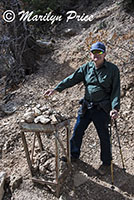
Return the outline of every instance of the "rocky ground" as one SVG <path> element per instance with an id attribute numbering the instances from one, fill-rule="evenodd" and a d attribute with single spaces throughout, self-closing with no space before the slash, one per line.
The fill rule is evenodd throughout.
<path id="1" fill-rule="evenodd" d="M 59 199 L 73 200 L 87 200 L 97 200 L 101 199 L 108 200 L 125 200 L 134 199 L 134 135 L 133 131 L 134 127 L 134 102 L 133 104 L 134 92 L 133 88 L 134 84 L 134 17 L 133 12 L 129 6 L 125 9 L 120 2 L 110 0 L 106 2 L 97 1 L 89 5 L 85 8 L 83 4 L 79 4 L 75 9 L 79 13 L 93 14 L 94 18 L 92 22 L 82 22 L 72 21 L 68 23 L 58 24 L 52 31 L 51 39 L 56 41 L 53 51 L 43 56 L 39 63 L 41 67 L 36 74 L 26 77 L 27 80 L 16 90 L 8 93 L 4 100 L 2 94 L 1 97 L 1 103 L 4 107 L 5 111 L 0 113 L 0 132 L 1 136 L 0 147 L 0 171 L 5 171 L 7 174 L 5 189 L 5 194 L 2 200 L 39 200 L 58 199 L 48 188 L 38 185 L 34 185 L 30 179 L 30 174 L 27 163 L 20 133 L 19 122 L 30 107 L 35 107 L 36 105 L 47 106 L 54 110 L 72 118 L 71 121 L 71 132 L 72 132 L 79 106 L 79 99 L 83 98 L 84 90 L 84 86 L 80 84 L 55 95 L 45 100 L 43 93 L 48 89 L 56 86 L 58 82 L 71 73 L 80 65 L 86 62 L 89 58 L 89 47 L 95 40 L 100 40 L 106 43 L 107 47 L 107 60 L 111 61 L 118 65 L 121 75 L 121 108 L 117 122 L 126 172 L 122 171 L 122 162 L 118 145 L 118 142 L 114 126 L 112 129 L 112 145 L 114 168 L 114 181 L 115 189 L 111 190 L 111 174 L 103 177 L 97 176 L 96 170 L 100 164 L 100 151 L 99 140 L 93 124 L 89 126 L 84 137 L 80 159 L 77 163 L 72 164 L 72 170 L 61 190 L 61 194 Z M 45 147 L 45 154 L 49 152 L 54 153 L 54 136 L 48 137 L 42 135 L 43 143 Z M 27 133 L 29 147 L 32 147 L 34 134 Z M 35 144 L 35 153 L 34 157 L 35 161 L 40 152 L 37 141 Z M 60 131 L 60 136 L 63 142 L 66 138 L 64 129 Z M 0 79 L 0 84 L 1 95 L 3 92 L 4 84 L 4 80 Z M 42 39 L 48 41 L 49 37 L 44 35 Z M 54 165 L 51 163 L 51 170 L 54 171 Z M 13 113 L 11 114 L 8 112 L 10 109 Z M 60 162 L 61 167 L 64 164 Z"/>

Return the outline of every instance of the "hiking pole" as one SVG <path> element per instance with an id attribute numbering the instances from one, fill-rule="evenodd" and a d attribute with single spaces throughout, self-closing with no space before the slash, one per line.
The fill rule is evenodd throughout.
<path id="1" fill-rule="evenodd" d="M 117 121 L 115 119 L 114 122 L 115 126 L 116 134 L 118 141 L 120 152 L 122 162 L 123 170 L 125 171 L 126 170 L 125 167 L 123 157 L 121 146 L 120 141 L 118 130 L 117 125 Z"/>
<path id="2" fill-rule="evenodd" d="M 115 187 L 114 186 L 114 179 L 113 166 L 113 157 L 111 160 L 111 176 L 112 184 L 111 188 L 113 191 Z M 112 119 L 109 124 L 109 127 L 110 139 L 111 153 L 112 155 Z"/>

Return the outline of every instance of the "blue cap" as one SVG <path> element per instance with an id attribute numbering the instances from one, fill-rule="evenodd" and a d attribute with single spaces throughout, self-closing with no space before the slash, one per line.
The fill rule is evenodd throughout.
<path id="1" fill-rule="evenodd" d="M 97 50 L 101 50 L 103 52 L 107 51 L 106 50 L 106 48 L 104 44 L 100 42 L 95 42 L 97 43 L 92 44 L 90 51 Z"/>

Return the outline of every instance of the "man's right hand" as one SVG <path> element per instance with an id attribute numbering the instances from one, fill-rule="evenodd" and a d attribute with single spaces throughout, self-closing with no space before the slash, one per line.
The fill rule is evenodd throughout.
<path id="1" fill-rule="evenodd" d="M 47 97 L 54 94 L 54 93 L 57 91 L 53 89 L 49 89 L 45 92 L 44 96 Z"/>

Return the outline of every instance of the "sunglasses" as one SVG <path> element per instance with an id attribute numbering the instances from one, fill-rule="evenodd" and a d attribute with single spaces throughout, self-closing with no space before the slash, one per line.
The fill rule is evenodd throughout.
<path id="1" fill-rule="evenodd" d="M 97 54 L 102 55 L 104 52 L 100 50 L 93 50 L 92 52 L 93 54 Z"/>

